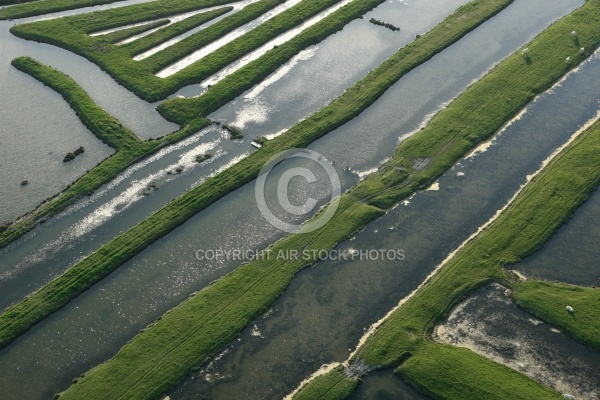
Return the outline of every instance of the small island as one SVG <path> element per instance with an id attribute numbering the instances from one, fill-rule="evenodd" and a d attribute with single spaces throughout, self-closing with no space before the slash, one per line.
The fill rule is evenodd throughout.
<path id="1" fill-rule="evenodd" d="M 373 24 L 385 27 L 393 31 L 398 31 L 401 29 L 400 28 L 389 23 L 373 18 L 372 18 L 368 21 L 371 22 Z"/>
<path id="2" fill-rule="evenodd" d="M 63 162 L 69 162 L 76 158 L 77 156 L 81 154 L 85 151 L 83 147 L 81 146 L 73 152 L 71 152 L 67 153 L 63 159 Z"/>

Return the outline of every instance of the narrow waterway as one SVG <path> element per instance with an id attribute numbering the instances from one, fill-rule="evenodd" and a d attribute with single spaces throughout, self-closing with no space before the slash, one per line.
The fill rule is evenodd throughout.
<path id="1" fill-rule="evenodd" d="M 600 353 L 576 342 L 556 328 L 539 320 L 516 306 L 509 298 L 509 290 L 499 285 L 492 285 L 480 291 L 459 305 L 442 324 L 436 327 L 434 338 L 440 342 L 467 348 L 481 355 L 518 371 L 564 394 L 572 394 L 576 399 L 595 400 L 600 399 Z"/>
<path id="2" fill-rule="evenodd" d="M 231 382 L 206 388 L 199 378 L 186 383 L 173 395 L 182 397 L 206 393 L 211 398 L 231 398 L 231 393 L 244 393 L 256 398 L 284 394 L 322 362 L 344 358 L 370 321 L 391 307 L 403 293 L 417 286 L 430 269 L 426 266 L 443 256 L 479 225 L 513 193 L 526 174 L 530 172 L 582 122 L 596 111 L 585 96 L 579 96 L 579 109 L 566 115 L 551 111 L 539 118 L 555 118 L 552 133 L 535 131 L 520 135 L 523 141 L 502 146 L 492 146 L 488 152 L 462 165 L 464 176 L 457 176 L 455 171 L 444 178 L 439 192 L 426 192 L 414 198 L 409 213 L 401 214 L 402 218 L 429 217 L 433 220 L 390 221 L 391 216 L 410 208 L 400 207 L 356 237 L 370 237 L 369 246 L 373 243 L 398 245 L 400 237 L 416 240 L 413 246 L 406 243 L 408 258 L 400 266 L 383 263 L 375 268 L 361 268 L 345 277 L 352 265 L 327 268 L 318 267 L 300 274 L 289 291 L 274 309 L 269 320 L 278 337 L 260 342 L 248 340 L 250 334 L 244 334 L 240 343 L 244 350 L 230 349 L 244 359 L 244 365 L 232 364 L 236 374 L 229 374 Z M 32 399 L 48 397 L 68 384 L 72 378 L 112 355 L 138 330 L 189 295 L 238 265 L 234 262 L 199 262 L 193 257 L 197 249 L 261 248 L 283 235 L 264 221 L 257 208 L 252 183 L 231 194 L 155 244 L 63 309 L 41 323 L 0 353 L 0 397 L 25 396 Z M 425 96 L 410 101 L 415 117 L 398 118 L 397 106 L 384 116 L 391 123 L 371 129 L 368 137 L 359 135 L 357 124 L 365 123 L 362 116 L 334 132 L 336 143 L 327 137 L 311 147 L 334 161 L 340 172 L 343 187 L 347 188 L 356 182 L 356 174 L 342 171 L 346 165 L 357 171 L 371 168 L 390 155 L 399 138 L 415 129 L 427 116 L 453 97 L 502 58 L 512 52 L 556 18 L 567 13 L 582 2 L 576 0 L 551 6 L 542 1 L 519 1 L 515 4 L 452 47 L 404 78 L 364 115 L 373 119 L 371 112 L 395 98 L 396 105 L 409 103 L 403 82 L 410 81 Z M 277 322 L 282 313 L 281 302 L 286 303 L 287 330 L 281 334 Z M 495 159 L 473 171 L 473 184 L 469 186 L 470 167 L 479 159 L 489 160 L 493 154 Z M 525 12 L 537 17 L 537 23 L 522 24 L 519 16 Z M 463 234 L 441 228 L 437 222 L 444 222 Z M 248 345 L 262 348 L 259 357 L 247 349 Z M 323 199 L 329 192 L 323 188 L 312 196 Z M 328 317 L 315 312 L 317 306 L 327 308 Z M 472 54 L 474 45 L 480 46 L 468 63 L 464 54 Z M 427 199 L 418 206 L 412 206 L 418 198 Z M 595 90 L 588 85 L 581 90 L 588 93 Z M 412 257 L 414 264 L 405 268 L 405 263 Z M 445 74 L 443 79 L 435 79 L 441 70 Z M 357 154 L 356 148 L 365 148 L 364 154 Z M 408 230 L 395 235 L 400 226 Z M 340 148 L 353 149 L 342 155 Z M 478 206 L 483 212 L 471 215 Z M 289 337 L 289 328 L 296 333 Z M 248 146 L 246 140 L 238 146 Z M 375 142 L 375 151 L 369 148 Z"/>

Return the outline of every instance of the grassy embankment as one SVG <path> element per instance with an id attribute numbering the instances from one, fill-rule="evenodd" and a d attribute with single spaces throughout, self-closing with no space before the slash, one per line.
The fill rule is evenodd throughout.
<path id="1" fill-rule="evenodd" d="M 170 19 L 162 19 L 160 20 L 141 25 L 119 30 L 103 35 L 103 39 L 104 39 L 113 44 L 150 30 L 156 28 L 166 25 L 170 23 Z M 204 13 L 197 15 L 200 16 L 205 17 Z"/>
<path id="2" fill-rule="evenodd" d="M 0 20 L 9 20 L 35 16 L 74 9 L 93 6 L 114 3 L 124 0 L 77 0 L 79 1 L 68 0 L 0 0 L 0 6 L 14 4 L 13 6 L 0 10 Z"/>
<path id="3" fill-rule="evenodd" d="M 509 4 L 511 0 L 488 1 L 478 0 L 471 5 L 463 7 L 416 42 L 403 49 L 322 110 L 291 128 L 287 133 L 265 144 L 262 149 L 182 196 L 176 199 L 135 227 L 116 238 L 71 268 L 25 300 L 10 307 L 0 317 L 0 347 L 5 346 L 36 323 L 60 308 L 158 239 L 182 224 L 189 218 L 224 196 L 254 179 L 264 164 L 273 156 L 286 149 L 304 147 L 357 115 L 376 100 L 390 86 L 404 74 L 433 56 Z M 425 50 L 420 51 L 421 43 Z"/>
<path id="4" fill-rule="evenodd" d="M 95 13 L 93 18 L 81 15 L 14 26 L 10 31 L 15 35 L 25 39 L 48 43 L 61 47 L 80 55 L 95 63 L 112 76 L 115 80 L 147 101 L 155 101 L 166 97 L 187 85 L 198 83 L 274 38 L 342 0 L 305 0 L 267 21 L 240 37 L 209 54 L 201 60 L 167 78 L 160 78 L 155 75 L 158 71 L 183 58 L 195 50 L 212 42 L 240 26 L 257 18 L 285 0 L 263 0 L 252 4 L 197 33 L 143 60 L 137 62 L 132 59 L 132 50 L 139 51 L 137 46 L 115 46 L 101 37 L 90 37 L 88 33 L 109 27 L 115 23 L 110 17 L 116 14 L 121 18 L 134 18 L 141 20 L 132 10 L 135 6 Z M 370 1 L 378 4 L 382 1 Z"/>
<path id="5" fill-rule="evenodd" d="M 172 383 L 235 337 L 241 329 L 268 307 L 298 271 L 316 261 L 265 262 L 261 260 L 243 266 L 198 293 L 164 316 L 123 348 L 114 358 L 90 371 L 60 397 L 66 399 L 109 392 L 111 397 L 126 396 L 132 398 L 158 396 L 160 384 L 166 381 Z M 513 68 L 499 67 L 460 97 L 478 96 L 478 101 L 496 123 L 496 131 L 516 111 L 495 105 L 506 101 L 492 86 L 501 85 L 507 95 L 531 98 L 531 86 L 542 90 L 568 70 L 561 56 L 559 63 L 552 62 L 553 57 L 541 57 L 549 42 L 571 54 L 580 51 L 570 41 L 570 30 L 575 22 L 587 27 L 590 18 L 600 15 L 600 6 L 588 6 L 549 28 L 531 44 L 531 64 L 514 56 L 504 63 Z M 530 217 L 545 216 L 547 221 L 555 230 L 562 222 L 546 218 L 557 215 L 555 208 L 572 211 L 593 189 L 586 179 L 590 174 L 571 180 L 571 173 L 581 174 L 583 165 L 568 157 L 568 152 L 559 159 L 569 167 L 567 187 L 580 195 L 555 196 L 564 186 L 552 187 L 553 181 L 542 177 L 536 181 L 545 196 L 556 203 L 548 215 L 540 205 L 540 199 L 524 195 L 527 205 L 511 209 L 521 212 L 515 219 L 519 226 L 510 228 L 510 235 L 500 234 L 487 241 L 492 246 L 500 246 L 508 256 L 514 248 L 522 249 L 522 238 L 549 236 L 553 230 L 539 224 L 532 224 Z M 272 253 L 289 249 L 330 249 L 345 237 L 381 215 L 383 210 L 366 204 L 369 197 L 365 190 L 381 178 L 374 175 L 343 196 L 335 219 L 322 229 L 311 234 L 290 235 L 272 247 Z M 423 334 L 429 327 L 428 312 L 438 318 L 440 314 L 435 302 L 442 303 L 442 313 L 454 304 L 447 299 L 460 299 L 462 295 L 492 279 L 507 280 L 500 267 L 494 261 L 491 268 L 480 267 L 480 259 L 486 260 L 490 249 L 486 249 L 484 258 L 480 253 L 473 254 L 477 263 L 468 263 L 468 269 L 450 267 L 441 272 L 457 270 L 462 275 L 448 287 L 431 291 L 436 300 L 424 300 L 411 320 L 400 319 L 400 323 L 409 323 L 410 349 L 393 354 L 403 358 L 407 353 L 439 346 L 428 341 Z M 533 398 L 553 398 L 556 393 L 513 371 L 481 358 L 486 379 L 474 382 L 489 384 L 492 377 L 504 376 L 507 380 L 496 392 L 504 395 L 515 389 Z M 447 129 L 457 129 L 478 120 L 482 108 L 470 109 L 451 107 L 436 117 L 438 121 L 431 129 L 444 122 Z M 575 157 L 595 166 L 600 156 L 597 148 L 600 144 L 592 134 L 574 148 L 581 150 Z M 445 350 L 453 366 L 475 369 L 471 354 L 447 346 Z M 317 388 L 315 393 L 335 393 L 341 397 L 353 386 L 344 380 L 343 389 Z M 413 174 L 421 176 L 428 170 L 431 175 L 423 183 L 429 182 L 438 172 L 434 162 L 424 169 Z M 432 132 L 428 127 L 412 139 L 426 141 Z M 523 82 L 516 82 L 506 87 L 505 75 L 522 77 Z M 591 33 L 587 43 L 597 45 L 600 41 L 600 33 Z M 531 80 L 531 73 L 541 78 L 521 91 L 521 85 Z M 396 159 L 411 156 L 400 145 Z M 441 367 L 440 377 L 458 373 Z M 327 376 L 324 382 L 338 385 L 336 377 Z M 479 394 L 489 392 L 489 387 L 477 386 Z M 387 344 L 393 346 L 399 338 L 393 336 Z M 490 134 L 484 130 L 479 132 L 480 140 Z M 483 98 L 478 85 L 488 90 Z M 464 135 L 474 135 L 467 128 Z M 379 192 L 371 193 L 378 200 Z M 453 147 L 447 143 L 446 148 L 452 151 Z M 511 219 L 504 224 L 516 222 Z"/>
<path id="6" fill-rule="evenodd" d="M 99 139 L 117 151 L 88 172 L 82 177 L 69 186 L 60 194 L 42 204 L 36 211 L 23 217 L 0 232 L 0 247 L 4 246 L 31 230 L 42 220 L 57 213 L 116 177 L 119 173 L 134 163 L 154 153 L 166 145 L 172 144 L 192 134 L 209 125 L 209 121 L 199 118 L 189 124 L 180 130 L 160 139 L 155 140 L 143 141 L 94 103 L 84 90 L 79 87 L 73 80 L 64 74 L 27 57 L 23 57 L 13 60 L 12 64 L 18 69 L 30 75 L 61 94 L 89 130 Z"/>
<path id="7" fill-rule="evenodd" d="M 557 326 L 576 340 L 590 347 L 600 350 L 600 289 L 553 282 L 526 281 L 515 285 L 513 296 L 517 305 L 529 311 L 541 319 Z M 566 312 L 566 305 L 573 307 L 574 313 Z"/>
<path id="8" fill-rule="evenodd" d="M 136 23 L 183 13 L 202 8 L 234 2 L 236 0 L 155 0 L 155 1 L 93 12 L 80 15 L 92 22 L 100 12 L 103 17 L 98 20 L 109 24 L 106 29 L 132 23 Z M 121 0 L 79 0 L 75 2 L 71 0 L 40 0 L 34 2 L 16 5 L 0 10 L 0 20 L 23 18 L 94 5 L 112 3 Z M 125 9 L 129 11 L 123 13 Z"/>

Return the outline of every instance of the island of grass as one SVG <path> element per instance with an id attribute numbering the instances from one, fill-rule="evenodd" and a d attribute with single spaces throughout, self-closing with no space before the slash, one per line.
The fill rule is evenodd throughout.
<path id="1" fill-rule="evenodd" d="M 357 115 L 375 101 L 390 86 L 406 73 L 422 63 L 510 4 L 512 0 L 497 0 L 491 1 L 478 0 L 462 7 L 419 40 L 403 49 L 322 110 L 291 128 L 288 132 L 265 144 L 262 148 L 245 159 L 171 202 L 138 225 L 109 242 L 23 301 L 8 308 L 0 317 L 0 347 L 5 346 L 36 323 L 56 311 L 154 242 L 185 222 L 189 218 L 232 191 L 256 178 L 261 168 L 272 157 L 287 149 L 304 147 Z M 500 114 L 497 120 L 498 127 L 511 115 Z M 345 232 L 341 230 L 333 236 L 343 240 Z M 554 75 L 556 79 L 568 69 L 562 68 Z M 220 334 L 219 343 L 226 336 Z M 493 135 L 493 130 L 482 135 Z M 205 359 L 210 353 L 200 356 Z M 499 107 L 500 112 L 506 111 Z"/>
<path id="2" fill-rule="evenodd" d="M 245 265 L 201 291 L 164 316 L 127 345 L 111 360 L 93 369 L 61 395 L 62 398 L 77 398 L 84 394 L 108 394 L 112 397 L 125 395 L 131 398 L 155 397 L 228 342 L 255 317 L 261 314 L 285 288 L 296 272 L 317 260 L 268 262 L 260 260 Z M 367 190 L 388 172 L 383 172 L 369 177 L 360 185 L 342 197 L 338 211 L 330 224 L 310 234 L 292 235 L 274 245 L 272 250 L 289 249 L 323 249 L 328 250 L 366 224 L 383 214 L 383 210 L 367 204 L 372 198 L 380 202 L 381 191 L 368 194 Z M 507 94 L 518 95 L 523 83 L 528 81 L 527 72 L 555 81 L 569 69 L 564 67 L 564 59 L 558 64 L 541 62 L 528 64 L 521 59 L 520 53 L 505 61 L 489 75 L 456 100 L 480 93 L 481 87 L 491 89 L 486 85 L 504 84 L 503 75 L 524 76 L 524 81 L 505 88 Z M 550 27 L 530 44 L 530 48 L 547 49 L 548 42 L 560 46 L 562 34 L 568 33 L 573 25 L 587 26 L 588 18 L 596 18 L 600 10 L 597 4 L 590 2 L 579 10 Z M 497 119 L 496 129 L 490 132 L 480 131 L 480 141 L 490 135 L 517 111 L 493 106 L 497 102 L 503 102 L 495 90 L 487 90 L 487 96 L 479 97 L 482 107 L 489 110 L 490 118 Z M 555 395 L 552 391 L 508 369 L 489 362 L 490 374 L 504 374 L 536 398 Z M 436 116 L 438 120 L 457 121 L 468 126 L 482 111 L 450 107 Z M 494 278 L 486 275 L 484 270 L 473 266 L 466 273 L 469 278 L 458 288 L 464 293 Z M 422 179 L 419 188 L 423 188 L 435 177 L 438 170 L 435 163 L 430 163 L 422 169 L 403 172 L 407 182 L 417 176 Z M 392 163 L 411 155 L 401 145 Z M 472 362 L 470 354 L 455 356 L 468 368 Z M 428 127 L 411 140 L 426 140 L 431 132 Z M 539 90 L 549 86 L 549 82 L 539 80 L 530 84 Z M 417 325 L 407 333 L 416 343 L 424 338 L 415 336 Z M 510 279 L 499 268 L 496 278 L 502 281 Z M 446 289 L 437 299 L 444 301 L 451 297 Z M 67 272 L 76 281 L 76 266 Z M 527 89 L 523 95 L 527 98 L 534 97 Z M 412 353 L 400 352 L 399 360 Z M 406 190 L 396 199 L 400 200 L 408 195 Z M 423 171 L 428 170 L 431 175 L 425 180 Z M 526 229 L 521 229 L 521 234 L 532 234 Z M 464 134 L 473 136 L 473 132 L 466 129 Z M 569 196 L 567 201 L 578 201 L 575 197 Z M 587 146 L 592 155 L 597 149 Z M 540 208 L 536 205 L 531 212 L 539 212 Z M 600 37 L 591 35 L 595 39 L 596 47 Z M 573 45 L 562 43 L 567 50 Z M 127 233 L 115 241 L 127 238 Z M 274 141 L 264 147 L 270 147 Z"/>

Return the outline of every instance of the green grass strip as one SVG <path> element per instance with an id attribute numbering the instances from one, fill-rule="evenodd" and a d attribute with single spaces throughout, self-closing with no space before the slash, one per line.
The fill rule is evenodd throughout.
<path id="1" fill-rule="evenodd" d="M 65 74 L 42 64 L 28 57 L 21 57 L 13 60 L 12 65 L 19 70 L 25 72 L 60 94 L 76 113 L 84 125 L 102 142 L 117 150 L 136 147 L 143 142 L 132 132 L 126 128 L 100 107 L 93 102 L 87 93 Z"/>
<path id="2" fill-rule="evenodd" d="M 353 379 L 346 377 L 343 373 L 343 368 L 339 367 L 328 372 L 313 379 L 310 383 L 311 384 L 304 387 L 294 396 L 294 400 L 342 400 L 349 397 L 359 383 L 358 379 Z"/>
<path id="3" fill-rule="evenodd" d="M 534 400 L 561 399 L 561 395 L 549 388 L 543 386 L 532 379 L 516 371 L 482 357 L 467 349 L 446 345 L 430 344 L 421 351 L 418 357 L 412 357 L 398 368 L 396 373 L 420 391 L 435 399 L 479 400 L 484 399 L 523 399 Z"/>
<path id="4" fill-rule="evenodd" d="M 133 56 L 151 49 L 165 42 L 185 33 L 202 25 L 233 10 L 233 7 L 225 7 L 192 16 L 182 21 L 173 24 L 168 27 L 152 33 L 146 36 L 124 45 L 123 48 L 127 49 L 131 56 Z"/>
<path id="5" fill-rule="evenodd" d="M 590 347 L 600 350 L 600 289 L 559 283 L 532 281 L 526 281 L 515 285 L 513 295 L 517 305 L 533 313 L 541 319 L 557 326 L 576 340 Z M 574 310 L 573 314 L 567 311 L 565 306 L 571 306 Z"/>
<path id="6" fill-rule="evenodd" d="M 147 3 L 143 3 L 97 11 L 73 16 L 88 22 L 91 32 L 156 19 L 184 13 L 206 7 L 210 7 L 235 2 L 235 0 L 156 0 Z M 34 2 L 6 8 L 0 11 L 0 20 L 9 19 L 23 18 L 76 8 L 116 2 L 109 0 L 78 0 L 76 4 L 71 0 L 40 0 Z"/>
<path id="7" fill-rule="evenodd" d="M 76 1 L 70 0 L 41 0 L 37 1 L 31 0 L 0 0 L 0 6 L 14 4 L 14 6 L 8 7 L 0 11 L 0 20 L 9 20 L 35 16 L 74 9 L 99 5 L 115 3 L 124 0 L 80 0 Z"/>
<path id="8" fill-rule="evenodd" d="M 140 224 L 111 241 L 25 300 L 12 306 L 0 315 L 0 347 L 4 346 L 44 318 L 60 308 L 158 239 L 185 222 L 189 218 L 229 193 L 254 179 L 264 164 L 273 156 L 287 149 L 304 147 L 357 115 L 377 99 L 390 86 L 404 74 L 441 50 L 433 48 L 419 58 L 401 57 L 406 51 L 400 50 L 397 56 L 393 57 L 328 106 L 311 117 L 297 124 L 286 133 L 264 145 L 262 149 L 168 204 Z M 449 46 L 447 37 L 458 39 L 509 4 L 512 0 L 476 0 L 473 4 L 483 6 L 488 14 L 480 14 L 477 7 L 464 6 L 420 39 L 425 38 L 429 35 L 439 38 L 445 46 Z M 460 31 L 455 36 L 450 28 Z M 454 23 L 458 19 L 464 22 L 459 25 Z M 386 79 L 376 79 L 379 74 Z M 420 43 L 429 43 L 428 39 Z M 489 7 L 492 2 L 496 7 Z M 415 45 L 409 46 L 412 51 Z"/>
<path id="9" fill-rule="evenodd" d="M 170 23 L 170 19 L 164 19 L 138 26 L 136 26 L 129 28 L 118 30 L 114 32 L 103 35 L 102 36 L 103 39 L 108 41 L 113 44 L 150 30 L 156 28 L 166 25 Z"/>

